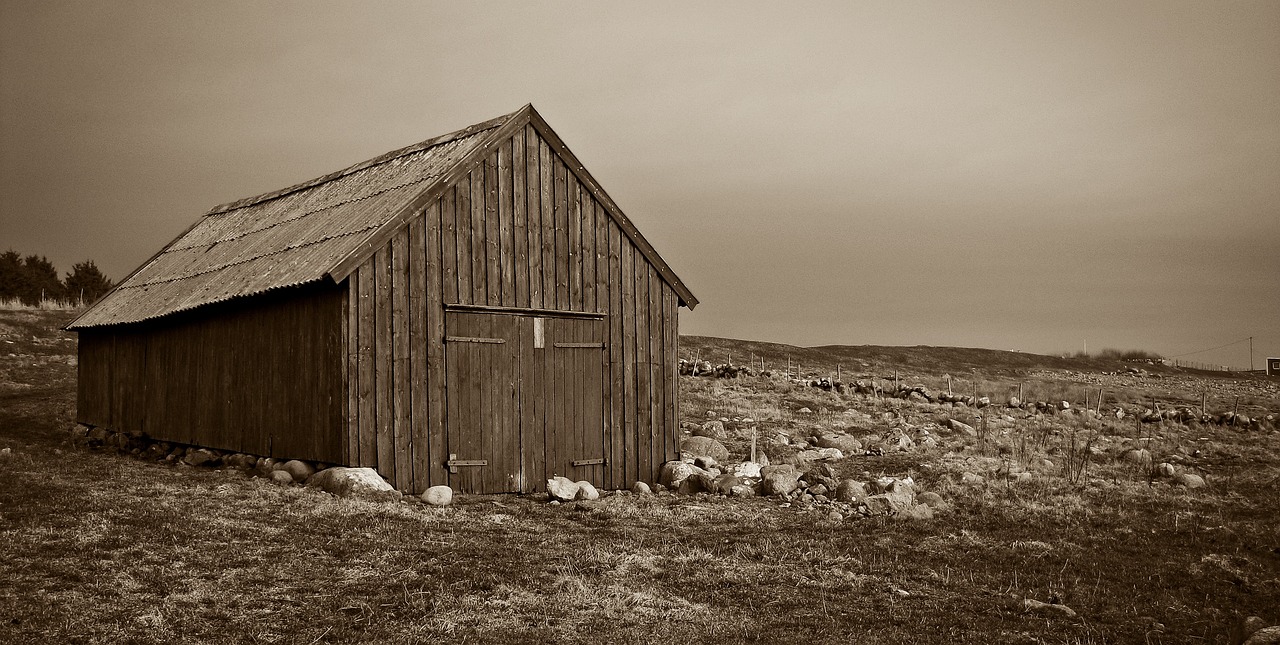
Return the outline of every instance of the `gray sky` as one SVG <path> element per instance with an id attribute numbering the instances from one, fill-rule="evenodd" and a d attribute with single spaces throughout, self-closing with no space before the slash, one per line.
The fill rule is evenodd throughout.
<path id="1" fill-rule="evenodd" d="M 1052 352 L 1139 347 L 1172 356 L 1255 336 L 1255 356 L 1280 355 L 1280 2 L 1010 2 L 654 3 L 19 2 L 0 0 L 0 248 L 47 255 L 62 271 L 88 257 L 119 280 L 215 204 L 275 189 L 533 103 L 703 303 L 681 317 L 681 332 L 800 344 L 932 344 Z M 1248 366 L 1246 343 L 1185 358 Z"/>

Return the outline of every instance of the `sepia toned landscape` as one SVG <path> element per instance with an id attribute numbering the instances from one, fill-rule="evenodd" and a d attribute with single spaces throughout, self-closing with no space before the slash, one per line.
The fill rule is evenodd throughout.
<path id="1" fill-rule="evenodd" d="M 702 337 L 682 337 L 679 415 L 686 446 L 723 445 L 721 459 L 691 458 L 684 482 L 654 494 L 602 491 L 600 499 L 549 503 L 547 494 L 456 496 L 449 507 L 431 507 L 414 496 L 378 501 L 339 498 L 309 486 L 274 483 L 268 472 L 211 461 L 200 466 L 74 432 L 75 337 L 60 330 L 68 311 L 0 310 L 0 528 L 6 548 L 0 563 L 0 641 L 111 643 L 534 642 L 781 641 L 909 643 L 1236 643 L 1273 620 L 1280 601 L 1280 503 L 1277 499 L 1280 383 L 1257 375 L 1195 372 L 1119 356 L 1066 358 L 986 350 L 920 347 L 799 347 Z M 758 460 L 788 465 L 763 478 L 744 474 L 727 496 L 713 491 L 751 456 L 753 438 Z"/>

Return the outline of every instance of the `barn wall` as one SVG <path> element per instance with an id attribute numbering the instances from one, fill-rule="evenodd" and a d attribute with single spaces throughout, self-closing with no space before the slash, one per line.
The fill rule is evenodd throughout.
<path id="1" fill-rule="evenodd" d="M 654 481 L 662 463 L 677 456 L 677 295 L 556 150 L 531 125 L 518 132 L 442 194 L 348 277 L 347 371 L 351 378 L 346 449 L 349 463 L 373 466 L 403 489 L 419 491 L 431 485 L 447 483 L 444 370 L 444 307 L 451 305 L 603 314 L 608 328 L 603 379 L 605 452 L 608 462 L 602 484 L 610 488 L 626 487 L 636 480 Z"/>
<path id="2" fill-rule="evenodd" d="M 342 461 L 342 365 L 340 361 L 343 291 L 331 285 L 278 290 L 265 295 L 224 303 L 137 324 L 84 329 L 79 332 L 78 422 L 126 431 L 142 431 L 152 438 L 253 454 L 336 463 Z"/>

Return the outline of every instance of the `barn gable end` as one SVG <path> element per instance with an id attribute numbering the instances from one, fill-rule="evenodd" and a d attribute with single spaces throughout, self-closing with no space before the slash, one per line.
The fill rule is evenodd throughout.
<path id="1" fill-rule="evenodd" d="M 698 302 L 540 116 L 530 107 L 291 188 L 217 207 L 67 328 L 82 332 L 80 421 L 94 425 L 139 425 L 105 412 L 123 401 L 145 401 L 148 435 L 238 451 L 262 450 L 263 423 L 228 423 L 233 401 L 239 414 L 263 416 L 273 403 L 284 419 L 306 420 L 305 439 L 266 444 L 266 454 L 375 467 L 401 490 L 418 491 L 440 483 L 475 492 L 540 490 L 547 476 L 562 475 L 615 488 L 655 478 L 661 463 L 677 455 L 676 380 L 677 308 Z M 276 301 L 324 322 L 307 345 L 284 342 L 302 355 L 259 352 L 258 361 L 300 364 L 324 374 L 303 386 L 323 392 L 324 418 L 306 418 L 296 397 L 275 396 L 297 382 L 261 383 L 260 399 L 237 393 L 232 376 L 255 360 L 226 358 L 212 374 L 197 375 L 183 358 L 160 359 L 159 337 L 192 340 L 216 356 L 237 356 L 239 338 L 225 330 Z M 173 392 L 209 392 L 208 431 L 191 432 L 193 415 L 158 414 L 169 399 L 119 376 L 110 366 L 131 363 L 148 379 L 169 379 Z M 277 338 L 300 331 L 275 327 L 287 317 L 263 317 L 261 333 Z M 265 374 L 298 377 L 279 365 Z"/>

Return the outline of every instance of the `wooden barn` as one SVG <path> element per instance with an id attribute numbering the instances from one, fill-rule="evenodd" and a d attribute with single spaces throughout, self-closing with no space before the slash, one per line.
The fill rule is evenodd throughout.
<path id="1" fill-rule="evenodd" d="M 616 489 L 655 479 L 663 462 L 677 457 L 677 312 L 698 301 L 532 107 L 410 146 L 299 185 L 213 208 L 66 328 L 79 332 L 78 422 L 146 434 L 152 438 L 251 454 L 375 468 L 401 490 L 417 492 L 444 483 L 464 492 L 524 492 L 541 490 L 554 474 Z"/>

